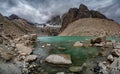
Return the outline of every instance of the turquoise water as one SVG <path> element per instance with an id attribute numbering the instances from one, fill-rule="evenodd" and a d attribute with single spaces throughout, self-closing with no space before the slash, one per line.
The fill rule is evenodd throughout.
<path id="1" fill-rule="evenodd" d="M 81 42 L 83 41 L 87 43 L 90 43 L 90 40 L 95 37 L 87 36 L 51 36 L 49 37 L 38 37 L 38 42 L 39 40 L 38 45 L 38 47 L 37 47 L 35 52 L 33 53 L 38 54 L 38 53 L 44 58 L 46 58 L 48 55 L 53 54 L 69 54 L 71 57 L 73 64 L 74 65 L 81 65 L 86 61 L 94 58 L 98 56 L 97 55 L 101 50 L 101 48 L 95 47 L 73 47 L 73 44 L 77 41 L 81 41 Z M 107 37 L 107 40 L 113 40 L 120 41 L 120 38 L 111 37 Z M 46 44 L 51 44 L 51 46 L 46 46 Z M 62 48 L 64 48 L 64 50 L 60 50 L 59 47 Z M 44 46 L 46 47 L 41 47 Z"/>
<path id="2" fill-rule="evenodd" d="M 48 56 L 51 54 L 69 54 L 71 57 L 73 67 L 74 66 L 81 66 L 84 62 L 92 60 L 93 61 L 100 57 L 101 56 L 96 55 L 101 51 L 101 48 L 97 47 L 74 47 L 73 44 L 77 41 L 81 41 L 81 42 L 83 41 L 87 43 L 90 43 L 90 40 L 95 37 L 85 36 L 50 36 L 48 37 L 38 37 L 38 46 L 37 46 L 35 51 L 32 53 L 36 54 L 40 55 L 40 56 L 43 60 Z M 68 71 L 68 68 L 56 66 L 52 66 L 49 64 L 44 63 L 43 65 L 42 63 L 42 68 L 46 71 L 52 74 L 56 74 L 56 72 L 67 71 Z M 112 37 L 107 37 L 107 40 L 113 40 L 120 41 L 120 38 Z M 47 44 L 51 44 L 51 46 L 47 46 Z M 65 48 L 63 49 L 58 49 L 60 48 Z"/>
<path id="3" fill-rule="evenodd" d="M 71 42 L 78 41 L 89 40 L 95 37 L 87 36 L 50 36 L 48 37 L 38 37 L 38 41 L 39 40 L 43 42 L 68 42 L 73 41 Z"/>

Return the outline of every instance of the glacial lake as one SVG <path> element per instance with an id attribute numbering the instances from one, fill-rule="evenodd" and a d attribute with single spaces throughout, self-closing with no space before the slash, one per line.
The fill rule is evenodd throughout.
<path id="1" fill-rule="evenodd" d="M 87 36 L 50 36 L 48 37 L 38 37 L 38 45 L 35 51 L 34 50 L 34 54 L 39 54 L 44 60 L 48 55 L 53 54 L 69 54 L 71 57 L 73 64 L 74 65 L 80 66 L 81 65 L 86 61 L 92 58 L 96 58 L 98 53 L 101 51 L 101 48 L 97 47 L 74 47 L 73 44 L 77 41 L 81 41 L 81 42 L 83 41 L 87 43 L 89 43 L 92 38 L 93 38 L 95 37 Z M 107 40 L 113 40 L 120 41 L 120 38 L 114 37 L 107 37 Z M 64 48 L 64 50 L 60 50 L 59 48 Z M 47 44 L 50 44 L 50 46 L 47 46 Z"/>

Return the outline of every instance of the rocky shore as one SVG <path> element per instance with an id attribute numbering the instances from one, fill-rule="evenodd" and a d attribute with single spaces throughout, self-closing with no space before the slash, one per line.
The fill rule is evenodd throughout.
<path id="1" fill-rule="evenodd" d="M 20 74 L 24 73 L 24 69 L 25 69 L 28 64 L 29 66 L 30 61 L 33 61 L 37 59 L 37 56 L 32 54 L 33 51 L 35 46 L 36 46 L 37 36 L 36 34 L 31 34 L 29 35 L 24 35 L 20 37 L 18 37 L 16 38 L 11 35 L 0 35 L 0 56 L 1 60 L 0 61 L 2 62 L 0 68 L 1 69 L 5 70 L 5 73 L 3 70 L 2 74 L 9 74 L 13 74 L 15 72 L 15 74 Z M 9 73 L 9 71 L 7 72 L 6 73 L 7 69 L 8 68 L 3 68 L 2 65 L 6 67 L 12 68 L 11 69 L 11 70 L 10 72 L 12 73 Z M 18 68 L 16 69 L 20 71 L 15 71 L 13 70 L 13 73 L 11 72 L 14 68 L 16 68 L 14 69 Z"/>
<path id="2" fill-rule="evenodd" d="M 78 41 L 73 44 L 73 47 L 99 47 L 103 50 L 97 54 L 96 55 L 100 56 L 98 57 L 105 58 L 101 60 L 100 58 L 96 60 L 95 59 L 96 63 L 93 62 L 95 61 L 87 62 L 87 61 L 80 66 L 76 66 L 72 65 L 72 63 L 71 56 L 68 54 L 52 54 L 47 57 L 43 60 L 37 55 L 33 54 L 33 52 L 37 44 L 37 35 L 35 34 L 28 34 L 30 35 L 25 35 L 18 37 L 14 37 L 10 35 L 1 35 L 0 38 L 0 59 L 1 57 L 0 63 L 1 61 L 0 70 L 0 74 L 50 74 L 50 73 L 44 70 L 42 66 L 46 63 L 49 64 L 57 66 L 58 65 L 63 65 L 63 67 L 66 66 L 67 71 L 63 71 L 54 73 L 52 74 L 115 74 L 113 73 L 118 74 L 120 73 L 120 42 L 113 40 L 106 40 L 106 37 L 104 36 L 97 37 L 93 39 L 91 39 L 91 43 L 87 43 L 83 41 L 82 42 Z M 65 50 L 65 48 L 59 47 L 57 47 L 61 50 Z M 51 44 L 46 44 L 46 46 L 51 46 Z M 43 49 L 45 47 L 44 45 Z M 8 70 L 10 71 L 7 71 Z"/>

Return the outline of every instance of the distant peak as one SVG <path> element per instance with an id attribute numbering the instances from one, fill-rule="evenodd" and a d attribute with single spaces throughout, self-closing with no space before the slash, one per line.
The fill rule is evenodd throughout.
<path id="1" fill-rule="evenodd" d="M 9 16 L 9 19 L 12 20 L 16 19 L 20 19 L 20 17 L 15 14 L 13 14 Z"/>
<path id="2" fill-rule="evenodd" d="M 87 6 L 83 4 L 80 4 L 79 9 L 79 10 L 84 11 L 85 10 L 89 10 Z"/>

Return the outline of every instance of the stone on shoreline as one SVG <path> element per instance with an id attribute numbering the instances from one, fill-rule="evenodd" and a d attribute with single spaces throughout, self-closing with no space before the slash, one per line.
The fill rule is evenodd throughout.
<path id="1" fill-rule="evenodd" d="M 107 58 L 110 62 L 114 61 L 114 57 L 111 55 L 110 54 Z"/>
<path id="2" fill-rule="evenodd" d="M 92 39 L 91 40 L 91 44 L 95 44 L 96 43 L 100 44 L 101 42 L 105 42 L 106 40 L 106 36 L 102 36 Z"/>
<path id="3" fill-rule="evenodd" d="M 120 55 L 120 49 L 113 49 L 112 54 L 114 56 L 119 57 Z"/>
<path id="4" fill-rule="evenodd" d="M 26 57 L 25 60 L 25 61 L 29 61 L 27 62 L 32 61 L 33 61 L 37 59 L 37 55 L 30 55 Z"/>
<path id="5" fill-rule="evenodd" d="M 120 49 L 120 42 L 116 42 L 114 45 L 115 50 L 116 49 Z"/>
<path id="6" fill-rule="evenodd" d="M 68 69 L 72 72 L 80 72 L 82 69 L 82 67 L 78 66 L 73 66 Z"/>
<path id="7" fill-rule="evenodd" d="M 76 42 L 75 42 L 73 46 L 76 47 L 82 47 L 83 45 L 83 43 L 81 43 L 78 41 Z"/>
<path id="8" fill-rule="evenodd" d="M 70 55 L 64 54 L 51 54 L 53 55 L 49 55 L 46 59 L 46 62 L 56 64 L 72 64 L 71 58 Z"/>
<path id="9" fill-rule="evenodd" d="M 113 42 L 106 42 L 104 47 L 109 48 L 113 48 Z"/>

